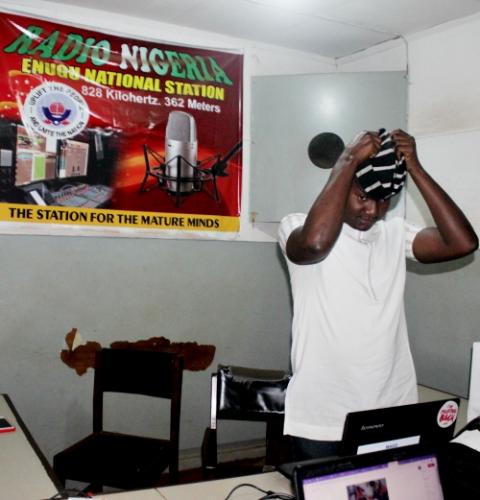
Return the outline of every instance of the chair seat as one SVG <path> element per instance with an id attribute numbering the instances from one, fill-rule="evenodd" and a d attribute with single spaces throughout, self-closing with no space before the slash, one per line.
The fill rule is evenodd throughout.
<path id="1" fill-rule="evenodd" d="M 60 477 L 68 475 L 68 479 L 100 484 L 125 489 L 131 489 L 155 486 L 159 482 L 161 474 L 169 465 L 169 453 L 171 449 L 170 443 L 164 440 L 105 432 L 93 434 L 54 456 L 54 468 Z"/>

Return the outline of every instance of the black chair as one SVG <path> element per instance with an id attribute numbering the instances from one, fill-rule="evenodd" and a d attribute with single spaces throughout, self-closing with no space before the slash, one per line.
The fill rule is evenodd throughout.
<path id="1" fill-rule="evenodd" d="M 129 349 L 103 349 L 97 353 L 95 369 L 93 403 L 93 433 L 54 456 L 53 463 L 54 470 L 63 485 L 67 479 L 89 483 L 90 491 L 101 491 L 103 485 L 127 490 L 153 487 L 161 482 L 160 477 L 165 468 L 169 468 L 169 482 L 173 484 L 178 481 L 179 432 L 183 367 L 183 358 L 172 353 Z M 136 394 L 162 398 L 170 400 L 170 434 L 167 440 L 103 431 L 103 401 L 105 392 Z"/>
<path id="2" fill-rule="evenodd" d="M 212 374 L 211 381 L 211 410 L 210 425 L 205 431 L 202 443 L 202 467 L 204 478 L 226 477 L 230 475 L 238 475 L 242 473 L 237 467 L 230 472 L 229 467 L 218 463 L 217 444 L 217 420 L 226 420 L 262 421 L 266 423 L 266 451 L 265 462 L 261 469 L 265 469 L 265 466 L 275 466 L 290 460 L 289 440 L 283 434 L 285 392 L 291 376 L 289 372 L 244 367 L 219 365 L 217 372 Z M 245 475 L 259 471 L 246 468 Z"/>

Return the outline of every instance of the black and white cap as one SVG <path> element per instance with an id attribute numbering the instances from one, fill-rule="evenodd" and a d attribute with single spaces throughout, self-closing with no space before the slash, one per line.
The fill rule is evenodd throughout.
<path id="1" fill-rule="evenodd" d="M 357 181 L 367 196 L 378 200 L 389 198 L 400 192 L 405 183 L 406 177 L 406 166 L 403 156 L 398 160 L 395 150 L 395 143 L 391 135 L 383 128 L 379 130 L 379 135 L 381 139 L 381 147 L 378 153 L 373 157 L 361 163 L 357 169 L 356 174 Z"/>

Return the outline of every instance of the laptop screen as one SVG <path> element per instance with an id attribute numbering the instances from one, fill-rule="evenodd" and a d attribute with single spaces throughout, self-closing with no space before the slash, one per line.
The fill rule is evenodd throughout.
<path id="1" fill-rule="evenodd" d="M 459 398 L 452 398 L 447 400 L 443 400 L 363 411 L 349 413 L 346 417 L 340 451 L 341 455 L 352 455 L 426 443 L 437 444 L 449 441 L 453 436 L 460 402 Z"/>
<path id="2" fill-rule="evenodd" d="M 389 460 L 368 460 L 354 467 L 351 462 L 342 465 L 342 461 L 338 458 L 338 467 L 332 471 L 332 465 L 324 464 L 315 470 L 315 466 L 311 465 L 309 470 L 298 470 L 295 479 L 298 500 L 444 500 L 436 455 L 430 453 Z M 368 455 L 373 456 L 383 454 L 374 453 Z"/>

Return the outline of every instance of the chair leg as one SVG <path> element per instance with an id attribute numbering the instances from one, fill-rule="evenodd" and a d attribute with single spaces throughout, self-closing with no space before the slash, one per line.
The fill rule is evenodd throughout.
<path id="1" fill-rule="evenodd" d="M 62 468 L 60 467 L 58 461 L 59 463 L 58 457 L 55 456 L 53 460 L 53 470 L 55 474 L 56 477 L 63 488 L 65 488 L 67 478 L 65 476 L 62 472 Z"/>
<path id="2" fill-rule="evenodd" d="M 205 480 L 215 478 L 217 469 L 217 433 L 215 429 L 208 427 L 205 431 L 201 449 L 202 461 L 202 473 Z"/>
<path id="3" fill-rule="evenodd" d="M 65 488 L 66 484 L 66 482 L 67 478 L 63 476 L 56 471 L 54 470 L 56 478 L 57 478 L 59 483 L 60 483 L 63 488 Z"/>
<path id="4" fill-rule="evenodd" d="M 265 461 L 266 465 L 278 465 L 287 462 L 291 460 L 290 453 L 289 440 L 287 436 L 283 435 L 283 421 L 274 420 L 276 421 L 267 421 L 266 432 L 266 456 Z"/>
<path id="5" fill-rule="evenodd" d="M 83 491 L 86 493 L 102 493 L 103 491 L 103 485 L 99 483 L 95 482 L 94 483 L 90 483 Z"/>
<path id="6" fill-rule="evenodd" d="M 171 469 L 169 466 L 169 483 L 172 485 L 178 484 L 179 480 L 179 472 L 177 467 L 172 467 Z"/>

